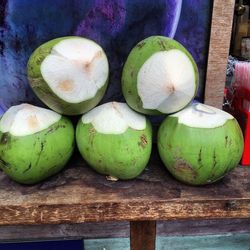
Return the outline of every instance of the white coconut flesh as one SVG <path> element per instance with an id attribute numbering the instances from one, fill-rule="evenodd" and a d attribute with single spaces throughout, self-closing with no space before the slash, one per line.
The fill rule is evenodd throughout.
<path id="1" fill-rule="evenodd" d="M 123 103 L 114 102 L 110 102 L 99 106 L 90 111 L 82 116 L 82 122 L 85 124 L 91 123 L 96 130 L 100 133 L 107 134 L 121 134 L 125 132 L 129 128 L 136 130 L 144 130 L 146 127 L 146 119 L 144 116 L 137 113 L 129 108 L 127 104 Z"/>
<path id="2" fill-rule="evenodd" d="M 40 70 L 43 78 L 54 93 L 63 100 L 70 103 L 78 103 L 93 98 L 97 92 L 105 83 L 108 77 L 109 66 L 107 58 L 102 48 L 97 44 L 90 40 L 82 38 L 71 38 L 60 41 L 52 48 L 51 52 L 42 62 Z"/>
<path id="3" fill-rule="evenodd" d="M 171 49 L 173 50 L 157 52 L 147 59 L 140 69 L 137 76 L 137 86 L 138 94 L 142 100 L 143 108 L 157 110 L 163 113 L 172 113 L 178 111 L 187 105 L 194 97 L 196 90 L 196 79 L 194 67 L 188 56 L 183 52 L 176 49 Z"/>
<path id="4" fill-rule="evenodd" d="M 15 136 L 25 136 L 30 135 L 45 129 L 57 122 L 61 119 L 61 115 L 57 114 L 57 113 L 50 110 L 38 107 L 28 104 L 20 104 L 22 105 L 13 106 L 6 111 L 6 112 L 2 117 L 0 121 L 0 131 L 3 133 L 9 132 L 11 134 Z"/>
<path id="5" fill-rule="evenodd" d="M 200 104 L 193 104 L 175 114 L 171 115 L 173 117 L 177 117 L 178 119 L 178 123 L 194 128 L 214 128 L 222 126 L 229 120 L 235 119 L 234 118 L 234 117 L 228 113 L 226 112 L 211 106 L 198 103 Z"/>

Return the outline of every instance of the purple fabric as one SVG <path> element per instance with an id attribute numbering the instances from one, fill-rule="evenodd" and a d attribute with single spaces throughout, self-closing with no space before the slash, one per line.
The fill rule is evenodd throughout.
<path id="1" fill-rule="evenodd" d="M 194 57 L 198 64 L 201 75 L 204 75 L 206 64 L 211 5 L 209 1 L 195 0 L 188 0 L 184 1 L 178 0 L 107 0 L 42 0 L 1 0 L 0 5 L 0 110 L 4 110 L 13 105 L 26 102 L 42 105 L 29 86 L 26 74 L 27 61 L 33 50 L 46 41 L 58 37 L 70 35 L 79 35 L 93 39 L 103 47 L 107 54 L 110 65 L 110 83 L 106 94 L 102 102 L 114 100 L 123 101 L 120 84 L 121 70 L 129 52 L 137 42 L 151 35 L 162 35 L 173 37 L 185 45 Z M 201 79 L 201 87 L 197 98 L 202 99 L 203 79 Z"/>

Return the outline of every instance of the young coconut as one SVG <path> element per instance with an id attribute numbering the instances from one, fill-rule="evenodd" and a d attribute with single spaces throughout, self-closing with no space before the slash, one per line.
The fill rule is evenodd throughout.
<path id="1" fill-rule="evenodd" d="M 76 139 L 79 150 L 83 158 L 88 162 L 91 167 L 101 174 L 110 176 L 114 179 L 131 179 L 137 177 L 144 169 L 149 161 L 152 145 L 152 131 L 150 123 L 146 119 L 145 117 L 133 111 L 124 103 L 110 102 L 97 107 L 86 114 L 82 116 L 77 126 L 76 135 Z"/>
<path id="2" fill-rule="evenodd" d="M 62 37 L 47 42 L 35 50 L 28 61 L 28 76 L 30 84 L 37 96 L 49 107 L 59 113 L 70 115 L 74 115 L 81 114 L 88 111 L 97 105 L 104 95 L 108 82 L 109 67 L 107 58 L 102 48 L 93 41 L 85 38 L 77 37 Z"/>
<path id="3" fill-rule="evenodd" d="M 187 50 L 178 42 L 169 38 L 158 36 L 152 36 L 140 42 L 133 48 L 128 57 L 123 70 L 122 77 L 122 88 L 125 99 L 129 106 L 135 110 L 142 113 L 152 115 L 167 114 L 179 111 L 192 101 L 196 93 L 198 85 L 198 70 L 195 62 Z"/>
<path id="4" fill-rule="evenodd" d="M 73 126 L 70 120 L 52 111 L 27 104 L 21 104 L 21 105 L 10 107 L 2 117 L 0 121 L 0 165 L 3 171 L 11 178 L 19 183 L 28 184 L 33 184 L 39 182 L 52 175 L 60 171 L 65 165 L 72 154 L 74 147 L 74 131 Z"/>
<path id="5" fill-rule="evenodd" d="M 243 139 L 242 132 L 236 120 L 229 114 L 216 108 L 207 105 L 195 103 L 175 114 L 168 116 L 162 123 L 158 132 L 158 148 L 162 161 L 173 176 L 177 179 L 185 183 L 195 185 L 201 185 L 214 182 L 222 178 L 223 176 L 236 167 L 240 160 L 243 150 Z"/>

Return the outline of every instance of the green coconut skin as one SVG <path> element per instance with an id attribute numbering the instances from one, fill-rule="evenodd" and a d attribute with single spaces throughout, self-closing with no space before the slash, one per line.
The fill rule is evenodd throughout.
<path id="1" fill-rule="evenodd" d="M 196 185 L 205 185 L 217 181 L 223 177 L 237 166 L 241 158 L 243 150 L 243 136 L 240 127 L 235 119 L 229 120 L 222 126 L 213 129 L 201 128 L 192 128 L 178 123 L 178 118 L 170 116 L 164 120 L 158 131 L 158 148 L 160 156 L 167 169 L 178 180 L 187 184 Z"/>
<path id="2" fill-rule="evenodd" d="M 149 57 L 151 57 L 154 53 L 162 51 L 168 51 L 172 49 L 177 49 L 185 53 L 188 57 L 192 63 L 195 73 L 196 93 L 198 88 L 199 75 L 197 66 L 194 60 L 191 55 L 181 44 L 174 40 L 166 37 L 160 36 L 152 36 L 145 39 L 140 42 L 133 48 L 128 57 L 124 66 L 122 74 L 122 91 L 128 105 L 133 109 L 141 113 L 149 115 L 158 115 L 162 114 L 159 110 L 144 109 L 142 102 L 137 90 L 137 78 L 139 70 Z"/>
<path id="3" fill-rule="evenodd" d="M 94 170 L 101 174 L 111 176 L 123 180 L 132 179 L 141 174 L 148 162 L 150 157 L 152 146 L 152 130 L 151 125 L 148 121 L 145 130 L 136 130 L 129 128 L 123 134 L 106 134 L 98 133 L 92 125 L 93 124 L 85 124 L 80 120 L 77 125 L 76 134 L 76 139 L 79 150 L 82 156 Z"/>
<path id="4" fill-rule="evenodd" d="M 28 77 L 30 85 L 35 93 L 38 97 L 40 99 L 50 108 L 55 111 L 61 114 L 70 115 L 77 115 L 82 114 L 88 111 L 97 105 L 101 100 L 104 95 L 107 88 L 108 82 L 108 77 L 106 80 L 104 85 L 99 89 L 94 97 L 88 100 L 78 103 L 69 103 L 63 100 L 55 94 L 43 78 L 41 72 L 40 67 L 44 59 L 50 54 L 53 47 L 61 41 L 67 39 L 75 38 L 73 35 L 68 37 L 63 37 L 54 39 L 43 44 L 34 51 L 30 57 L 27 65 L 27 69 Z"/>
<path id="5" fill-rule="evenodd" d="M 4 133 L 0 132 L 0 164 L 1 168 L 9 177 L 17 182 L 24 184 L 35 184 L 59 172 L 65 165 L 73 153 L 74 145 L 74 129 L 72 123 L 68 118 L 62 117 L 60 120 L 49 127 L 32 135 L 22 136 L 14 136 L 9 133 Z"/>

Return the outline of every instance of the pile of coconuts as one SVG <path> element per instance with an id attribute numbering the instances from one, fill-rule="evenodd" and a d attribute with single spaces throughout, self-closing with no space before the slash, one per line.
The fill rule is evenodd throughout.
<path id="1" fill-rule="evenodd" d="M 75 145 L 75 140 L 80 153 L 89 166 L 99 173 L 108 177 L 112 180 L 123 180 L 132 179 L 141 174 L 149 161 L 152 149 L 152 127 L 145 115 L 166 115 L 165 119 L 159 127 L 157 141 L 158 150 L 163 163 L 172 175 L 181 182 L 193 185 L 203 185 L 217 181 L 239 164 L 243 149 L 243 136 L 240 128 L 233 116 L 219 109 L 193 101 L 197 91 L 199 75 L 195 61 L 187 50 L 175 40 L 160 36 L 149 37 L 138 43 L 129 54 L 124 66 L 121 78 L 122 90 L 127 103 L 111 102 L 97 106 L 104 95 L 108 85 L 109 77 L 109 64 L 104 50 L 93 41 L 82 37 L 70 36 L 51 40 L 43 44 L 35 50 L 29 58 L 27 69 L 30 85 L 35 93 L 51 110 L 27 104 L 22 104 L 10 107 L 0 119 L 0 168 L 12 179 L 23 184 L 35 184 L 57 173 L 64 168 L 73 153 Z M 75 130 L 68 116 L 81 115 Z"/>

